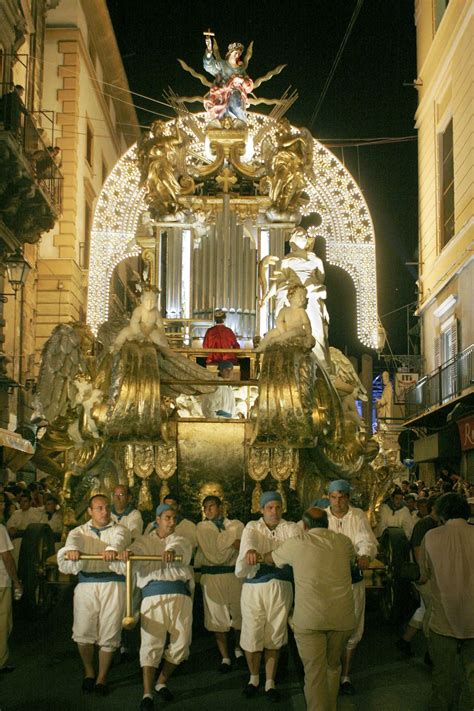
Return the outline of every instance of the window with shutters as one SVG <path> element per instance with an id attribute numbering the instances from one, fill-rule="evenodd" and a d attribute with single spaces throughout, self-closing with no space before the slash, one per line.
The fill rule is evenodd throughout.
<path id="1" fill-rule="evenodd" d="M 440 170 L 441 182 L 440 211 L 441 249 L 447 244 L 454 235 L 455 227 L 454 202 L 454 172 L 453 149 L 453 122 L 452 118 L 440 138 Z"/>
<path id="2" fill-rule="evenodd" d="M 454 396 L 457 391 L 457 363 L 454 361 L 458 351 L 458 322 L 455 316 L 451 316 L 447 321 L 441 324 L 438 349 L 439 353 L 438 357 L 440 361 L 441 369 L 441 384 L 442 392 L 441 399 L 445 400 Z"/>

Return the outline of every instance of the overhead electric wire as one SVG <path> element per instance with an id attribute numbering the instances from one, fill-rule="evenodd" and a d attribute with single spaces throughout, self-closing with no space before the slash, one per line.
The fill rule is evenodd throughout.
<path id="1" fill-rule="evenodd" d="M 343 39 L 323 88 L 310 120 L 309 126 L 310 130 L 315 121 L 325 97 L 341 57 L 361 8 L 364 0 L 357 0 L 357 3 Z"/>

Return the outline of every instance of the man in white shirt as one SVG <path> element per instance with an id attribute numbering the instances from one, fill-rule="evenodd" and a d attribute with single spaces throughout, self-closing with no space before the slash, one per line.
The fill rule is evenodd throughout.
<path id="1" fill-rule="evenodd" d="M 153 687 L 156 670 L 159 667 L 163 656 L 164 660 L 155 689 L 160 702 L 173 701 L 173 696 L 167 685 L 169 679 L 178 665 L 188 657 L 192 631 L 192 603 L 190 587 L 194 578 L 190 565 L 192 550 L 189 540 L 175 534 L 176 522 L 176 512 L 169 504 L 162 504 L 156 508 L 156 527 L 152 532 L 137 539 L 125 553 L 120 556 L 121 560 L 126 561 L 129 555 L 162 555 L 162 561 L 138 561 L 134 565 L 137 577 L 137 583 L 142 592 L 141 615 L 141 640 L 140 659 L 143 675 L 144 694 L 140 706 L 141 711 L 153 710 Z M 175 562 L 175 555 L 183 556 L 181 562 Z M 113 564 L 113 570 L 118 566 L 122 564 Z"/>
<path id="2" fill-rule="evenodd" d="M 130 488 L 126 485 L 117 485 L 114 489 L 112 495 L 111 518 L 118 524 L 127 528 L 130 533 L 132 541 L 143 534 L 143 521 L 141 513 L 133 506 Z M 126 662 L 131 660 L 134 656 L 132 651 L 134 638 L 131 632 L 123 629 L 120 648 L 120 656 L 121 662 Z M 139 592 L 134 585 L 134 603 L 136 607 L 139 607 L 141 601 Z"/>
<path id="3" fill-rule="evenodd" d="M 275 687 L 275 680 L 280 649 L 287 643 L 287 626 L 288 616 L 293 601 L 292 572 L 290 567 L 276 569 L 259 562 L 265 554 L 275 550 L 287 539 L 300 535 L 301 532 L 297 524 L 282 520 L 282 500 L 279 492 L 269 491 L 263 493 L 260 500 L 262 517 L 257 521 L 250 521 L 246 526 L 243 533 L 236 568 L 236 576 L 244 579 L 241 598 L 242 626 L 240 643 L 245 652 L 250 674 L 250 680 L 243 693 L 248 698 L 254 697 L 258 692 L 261 657 L 264 653 L 266 679 L 265 686 L 266 697 L 271 701 L 279 701 L 279 694 Z"/>
<path id="4" fill-rule="evenodd" d="M 112 496 L 111 519 L 117 523 L 127 528 L 130 532 L 132 541 L 143 534 L 143 521 L 141 513 L 133 505 L 130 490 L 127 485 L 119 485 L 114 488 Z"/>
<path id="5" fill-rule="evenodd" d="M 377 554 L 377 541 L 365 514 L 361 509 L 349 506 L 350 484 L 345 480 L 335 480 L 329 484 L 329 508 L 327 509 L 329 530 L 343 534 L 350 539 L 355 549 L 357 557 L 357 565 L 354 569 L 352 589 L 356 621 L 356 625 L 347 643 L 344 653 L 341 681 L 341 693 L 352 695 L 355 691 L 350 678 L 350 669 L 354 652 L 363 635 L 365 616 L 365 586 L 362 571 L 368 568 L 371 561 Z"/>
<path id="6" fill-rule="evenodd" d="M 193 555 L 197 546 L 196 528 L 196 524 L 190 520 L 183 517 L 181 510 L 181 502 L 178 496 L 173 493 L 168 493 L 163 499 L 162 503 L 165 503 L 171 506 L 177 512 L 175 532 L 176 534 L 185 538 L 192 544 Z M 145 536 L 156 528 L 156 520 L 148 524 L 145 530 Z"/>
<path id="7" fill-rule="evenodd" d="M 207 418 L 234 418 L 239 416 L 236 411 L 235 395 L 232 386 L 228 385 L 219 385 L 214 392 L 202 397 L 201 404 L 203 415 Z M 233 363 L 229 360 L 223 360 L 218 363 L 219 374 L 222 380 L 231 382 L 233 373 Z"/>
<path id="8" fill-rule="evenodd" d="M 11 538 L 20 537 L 31 523 L 43 523 L 43 513 L 40 509 L 32 507 L 32 503 L 30 494 L 25 492 L 19 497 L 19 509 L 13 512 L 9 519 L 7 524 L 8 532 Z"/>
<path id="9" fill-rule="evenodd" d="M 395 488 L 390 497 L 380 508 L 379 515 L 379 522 L 376 529 L 376 536 L 379 540 L 387 527 L 401 527 L 409 541 L 411 537 L 416 520 L 411 515 L 408 509 L 404 504 L 403 495 L 400 489 Z"/>
<path id="10" fill-rule="evenodd" d="M 430 580 L 431 604 L 431 614 L 429 622 L 430 653 L 433 661 L 431 708 L 441 711 L 457 708 L 474 709 L 474 528 L 467 522 L 470 514 L 469 505 L 464 497 L 455 493 L 448 493 L 436 500 L 435 511 L 441 525 L 428 531 L 422 540 L 419 557 L 421 576 L 418 585 Z M 459 706 L 455 697 L 459 686 L 457 678 L 459 668 L 462 674 Z M 461 664 L 457 661 L 459 655 Z"/>
<path id="11" fill-rule="evenodd" d="M 237 560 L 244 524 L 237 520 L 231 520 L 223 516 L 223 506 L 220 497 L 209 495 L 203 499 L 203 511 L 207 519 L 197 524 L 197 534 L 198 548 L 196 556 L 196 566 L 201 572 L 200 584 L 203 592 L 205 623 L 205 628 L 215 634 L 217 646 L 221 655 L 220 671 L 224 673 L 231 670 L 231 661 L 228 648 L 228 633 L 233 627 L 235 635 L 235 657 L 243 657 L 239 644 L 241 624 L 240 602 L 242 583 L 235 575 L 235 564 Z"/>
<path id="12" fill-rule="evenodd" d="M 341 668 L 341 656 L 355 623 L 353 597 L 351 589 L 351 566 L 355 561 L 355 550 L 349 538 L 328 530 L 328 512 L 313 506 L 302 515 L 305 532 L 302 537 L 286 540 L 278 549 L 264 556 L 265 561 L 280 566 L 289 565 L 293 568 L 296 592 L 293 619 L 295 638 L 305 670 L 305 696 L 308 711 L 336 711 L 337 698 Z"/>
<path id="13" fill-rule="evenodd" d="M 3 674 L 14 671 L 14 667 L 7 664 L 9 655 L 8 644 L 8 638 L 12 628 L 12 582 L 16 592 L 22 594 L 22 587 L 18 577 L 14 559 L 12 555 L 13 545 L 10 539 L 6 527 L 0 524 L 0 674 Z M 5 509 L 5 493 L 0 493 L 0 518 L 2 517 Z"/>
<path id="14" fill-rule="evenodd" d="M 74 592 L 74 607 L 73 640 L 77 643 L 84 669 L 82 688 L 85 693 L 95 692 L 99 696 L 108 695 L 107 675 L 110 668 L 115 650 L 119 648 L 125 599 L 125 577 L 111 571 L 110 564 L 129 544 L 131 539 L 129 531 L 111 520 L 109 501 L 106 496 L 98 494 L 90 498 L 88 512 L 90 519 L 86 524 L 74 528 L 68 535 L 65 546 L 58 551 L 58 566 L 61 573 L 79 575 L 79 581 Z M 80 560 L 81 553 L 102 555 L 102 561 L 90 561 Z M 96 679 L 94 667 L 94 645 L 99 646 L 99 671 Z"/>

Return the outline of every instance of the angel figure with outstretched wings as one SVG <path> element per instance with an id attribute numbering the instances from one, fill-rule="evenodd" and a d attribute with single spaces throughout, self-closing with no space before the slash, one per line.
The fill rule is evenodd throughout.
<path id="1" fill-rule="evenodd" d="M 204 97 L 180 97 L 181 101 L 186 102 L 202 101 L 211 121 L 219 121 L 228 117 L 237 125 L 247 123 L 247 117 L 246 110 L 250 104 L 264 103 L 273 104 L 281 103 L 280 100 L 257 98 L 253 95 L 253 91 L 263 83 L 279 73 L 284 69 L 285 65 L 280 65 L 254 81 L 247 75 L 247 70 L 253 51 L 253 42 L 250 43 L 243 57 L 244 45 L 238 42 L 229 44 L 225 59 L 221 57 L 217 41 L 211 39 L 212 33 L 208 32 L 206 36 L 206 46 L 203 61 L 203 68 L 213 77 L 213 81 L 209 81 L 206 77 L 197 72 L 180 59 L 178 61 L 183 69 L 199 80 L 205 86 L 210 89 Z"/>

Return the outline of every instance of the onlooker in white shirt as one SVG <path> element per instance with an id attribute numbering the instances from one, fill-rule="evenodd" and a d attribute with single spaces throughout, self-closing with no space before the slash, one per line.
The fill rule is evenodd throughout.
<path id="1" fill-rule="evenodd" d="M 9 537 L 6 527 L 0 523 L 0 674 L 13 671 L 13 667 L 9 666 L 7 663 L 9 655 L 8 644 L 8 637 L 12 628 L 12 581 L 15 591 L 22 592 L 22 587 L 18 577 L 14 559 L 12 555 L 13 545 Z M 5 498 L 3 492 L 0 496 L 0 519 L 3 515 L 5 504 Z"/>
<path id="2" fill-rule="evenodd" d="M 459 708 L 474 709 L 474 528 L 467 523 L 470 514 L 469 505 L 464 497 L 455 493 L 448 493 L 439 498 L 435 505 L 435 511 L 442 525 L 427 532 L 421 544 L 419 560 L 422 577 L 419 582 L 430 580 L 432 609 L 429 625 L 430 650 L 433 663 L 431 708 L 441 711 L 458 708 L 455 697 L 459 685 L 455 684 L 458 667 L 462 669 L 463 675 Z M 457 664 L 458 653 L 462 664 Z"/>

